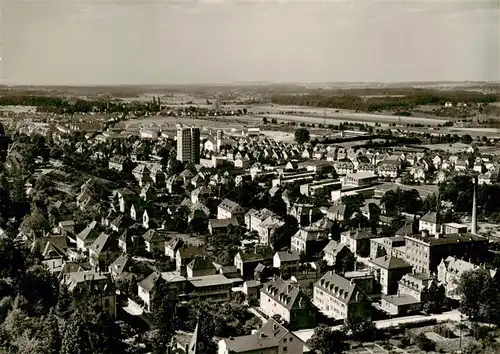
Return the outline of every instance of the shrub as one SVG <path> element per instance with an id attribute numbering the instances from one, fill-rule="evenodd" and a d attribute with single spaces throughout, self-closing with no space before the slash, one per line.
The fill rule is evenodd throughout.
<path id="1" fill-rule="evenodd" d="M 420 333 L 415 339 L 415 344 L 422 350 L 427 352 L 434 351 L 436 350 L 436 346 L 434 342 L 428 338 L 426 337 L 425 333 Z"/>

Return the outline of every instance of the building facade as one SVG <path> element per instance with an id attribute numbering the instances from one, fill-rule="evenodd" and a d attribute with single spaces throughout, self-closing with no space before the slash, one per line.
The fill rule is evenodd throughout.
<path id="1" fill-rule="evenodd" d="M 200 163 L 200 129 L 196 127 L 185 127 L 181 125 L 177 125 L 177 160 L 187 163 L 198 164 Z"/>

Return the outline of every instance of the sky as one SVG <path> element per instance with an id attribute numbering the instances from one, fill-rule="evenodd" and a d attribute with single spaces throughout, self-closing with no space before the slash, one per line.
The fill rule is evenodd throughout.
<path id="1" fill-rule="evenodd" d="M 109 1 L 43 0 L 3 0 L 2 70 L 3 84 L 51 85 L 112 85 L 259 82 L 300 82 L 304 83 L 347 82 L 464 81 L 500 81 L 500 0 L 479 1 L 438 0 L 343 0 L 267 0 L 164 0 Z"/>

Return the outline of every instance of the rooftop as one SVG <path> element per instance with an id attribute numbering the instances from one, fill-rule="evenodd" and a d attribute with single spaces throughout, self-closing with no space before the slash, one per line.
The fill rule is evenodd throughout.
<path id="1" fill-rule="evenodd" d="M 214 286 L 227 285 L 231 286 L 233 283 L 233 281 L 225 277 L 225 276 L 221 274 L 217 274 L 215 275 L 211 275 L 188 278 L 187 280 L 195 287 L 198 288 L 203 287 Z"/>
<path id="2" fill-rule="evenodd" d="M 452 233 L 448 234 L 443 234 L 438 237 L 434 236 L 425 236 L 419 235 L 405 236 L 414 240 L 418 240 L 427 244 L 431 246 L 461 242 L 487 242 L 487 239 L 483 237 L 469 233 Z"/>
<path id="3" fill-rule="evenodd" d="M 391 255 L 387 255 L 382 257 L 376 258 L 370 261 L 372 263 L 382 268 L 387 269 L 411 268 L 411 265 L 406 262 L 402 259 L 395 257 Z"/>

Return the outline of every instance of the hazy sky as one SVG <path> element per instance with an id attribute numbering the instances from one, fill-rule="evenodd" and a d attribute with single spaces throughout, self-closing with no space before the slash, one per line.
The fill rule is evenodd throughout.
<path id="1" fill-rule="evenodd" d="M 251 81 L 298 82 L 381 81 L 500 80 L 500 0 L 481 1 L 477 0 L 365 1 L 358 0 L 246 1 L 197 1 L 189 0 L 169 1 L 112 1 L 40 0 L 30 1 L 14 0 L 3 4 L 3 76 L 5 84 L 148 84 L 213 83 Z"/>

